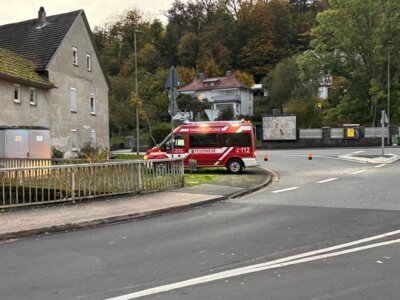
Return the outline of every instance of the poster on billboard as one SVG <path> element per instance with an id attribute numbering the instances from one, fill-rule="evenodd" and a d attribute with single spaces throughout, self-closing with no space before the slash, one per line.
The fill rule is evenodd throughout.
<path id="1" fill-rule="evenodd" d="M 269 116 L 267 117 L 263 117 L 263 140 L 296 140 L 297 137 L 296 132 L 296 116 Z"/>

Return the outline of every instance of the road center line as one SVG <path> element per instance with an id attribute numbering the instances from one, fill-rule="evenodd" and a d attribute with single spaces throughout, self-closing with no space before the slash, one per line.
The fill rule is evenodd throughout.
<path id="1" fill-rule="evenodd" d="M 356 152 L 351 152 L 354 154 L 362 153 L 366 151 L 354 151 Z"/>
<path id="2" fill-rule="evenodd" d="M 368 170 L 364 169 L 362 170 L 360 170 L 355 172 L 349 173 L 352 175 L 353 175 L 365 172 Z"/>
<path id="3" fill-rule="evenodd" d="M 384 166 L 386 166 L 386 164 L 381 164 L 373 167 L 378 168 L 380 168 Z"/>
<path id="4" fill-rule="evenodd" d="M 330 182 L 336 180 L 338 180 L 338 178 L 330 178 L 328 179 L 316 182 L 317 183 L 321 184 L 324 183 Z"/>
<path id="5" fill-rule="evenodd" d="M 400 239 L 390 240 L 343 250 L 334 252 L 333 251 L 342 249 L 379 239 L 400 234 L 400 230 L 396 230 L 391 232 L 351 242 L 347 243 L 300 254 L 267 262 L 221 272 L 165 285 L 111 298 L 105 300 L 129 300 L 173 290 L 190 286 L 192 286 L 223 279 L 257 272 L 265 270 L 303 263 L 322 259 L 342 255 L 379 247 L 393 244 L 400 243 Z"/>
<path id="6" fill-rule="evenodd" d="M 292 187 L 288 188 L 280 190 L 272 191 L 272 193 L 279 193 L 293 190 L 298 189 L 300 188 L 298 187 Z"/>

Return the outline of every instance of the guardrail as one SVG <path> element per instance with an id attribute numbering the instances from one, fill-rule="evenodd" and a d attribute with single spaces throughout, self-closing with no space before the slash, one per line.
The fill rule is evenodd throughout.
<path id="1" fill-rule="evenodd" d="M 0 169 L 0 208 L 23 206 L 64 202 L 101 197 L 159 190 L 182 186 L 184 182 L 183 176 L 184 172 L 182 159 L 166 159 L 154 161 L 129 161 L 83 164 L 60 165 L 16 168 L 6 168 Z"/>

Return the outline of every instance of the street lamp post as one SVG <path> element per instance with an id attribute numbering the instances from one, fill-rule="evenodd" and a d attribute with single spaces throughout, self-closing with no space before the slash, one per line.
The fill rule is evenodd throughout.
<path id="1" fill-rule="evenodd" d="M 388 41 L 387 50 L 388 59 L 387 72 L 387 116 L 388 136 L 387 143 L 389 146 L 390 142 L 390 49 L 391 41 Z"/>
<path id="2" fill-rule="evenodd" d="M 136 33 L 139 33 L 143 31 L 140 31 L 135 29 L 134 32 L 134 43 L 135 63 L 135 86 L 136 104 L 136 152 L 138 156 L 139 154 L 139 144 L 140 146 L 139 139 L 139 115 L 138 98 L 138 83 L 137 64 L 137 56 L 136 37 Z"/>

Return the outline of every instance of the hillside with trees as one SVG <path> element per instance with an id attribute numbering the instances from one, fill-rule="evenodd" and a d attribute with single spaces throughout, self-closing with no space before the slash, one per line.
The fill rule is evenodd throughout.
<path id="1" fill-rule="evenodd" d="M 235 72 L 236 76 L 248 84 L 261 83 L 268 92 L 268 96 L 255 99 L 255 115 L 248 118 L 260 120 L 263 115 L 270 113 L 272 108 L 280 108 L 285 113 L 298 115 L 299 127 L 339 126 L 344 123 L 377 124 L 377 111 L 386 108 L 388 72 L 388 60 L 390 55 L 391 123 L 400 123 L 398 68 L 399 61 L 396 55 L 399 44 L 399 30 L 400 2 L 385 0 L 189 0 L 185 2 L 175 0 L 165 14 L 167 21 L 165 25 L 158 19 L 150 20 L 144 17 L 144 13 L 137 10 L 128 11 L 112 22 L 95 29 L 94 33 L 104 67 L 110 78 L 112 89 L 110 96 L 110 125 L 112 135 L 124 135 L 132 133 L 135 127 L 135 104 L 140 103 L 141 111 L 141 126 L 146 127 L 170 120 L 167 112 L 168 98 L 163 86 L 169 69 L 173 64 L 180 75 L 181 85 L 192 82 L 200 72 L 210 77 L 222 76 L 228 70 Z M 328 99 L 318 99 L 318 88 L 324 78 L 332 81 Z M 139 98 L 132 97 L 135 87 L 135 68 L 134 33 L 136 29 Z M 185 107 L 193 104 L 195 109 L 200 109 L 189 99 L 181 99 Z"/>

